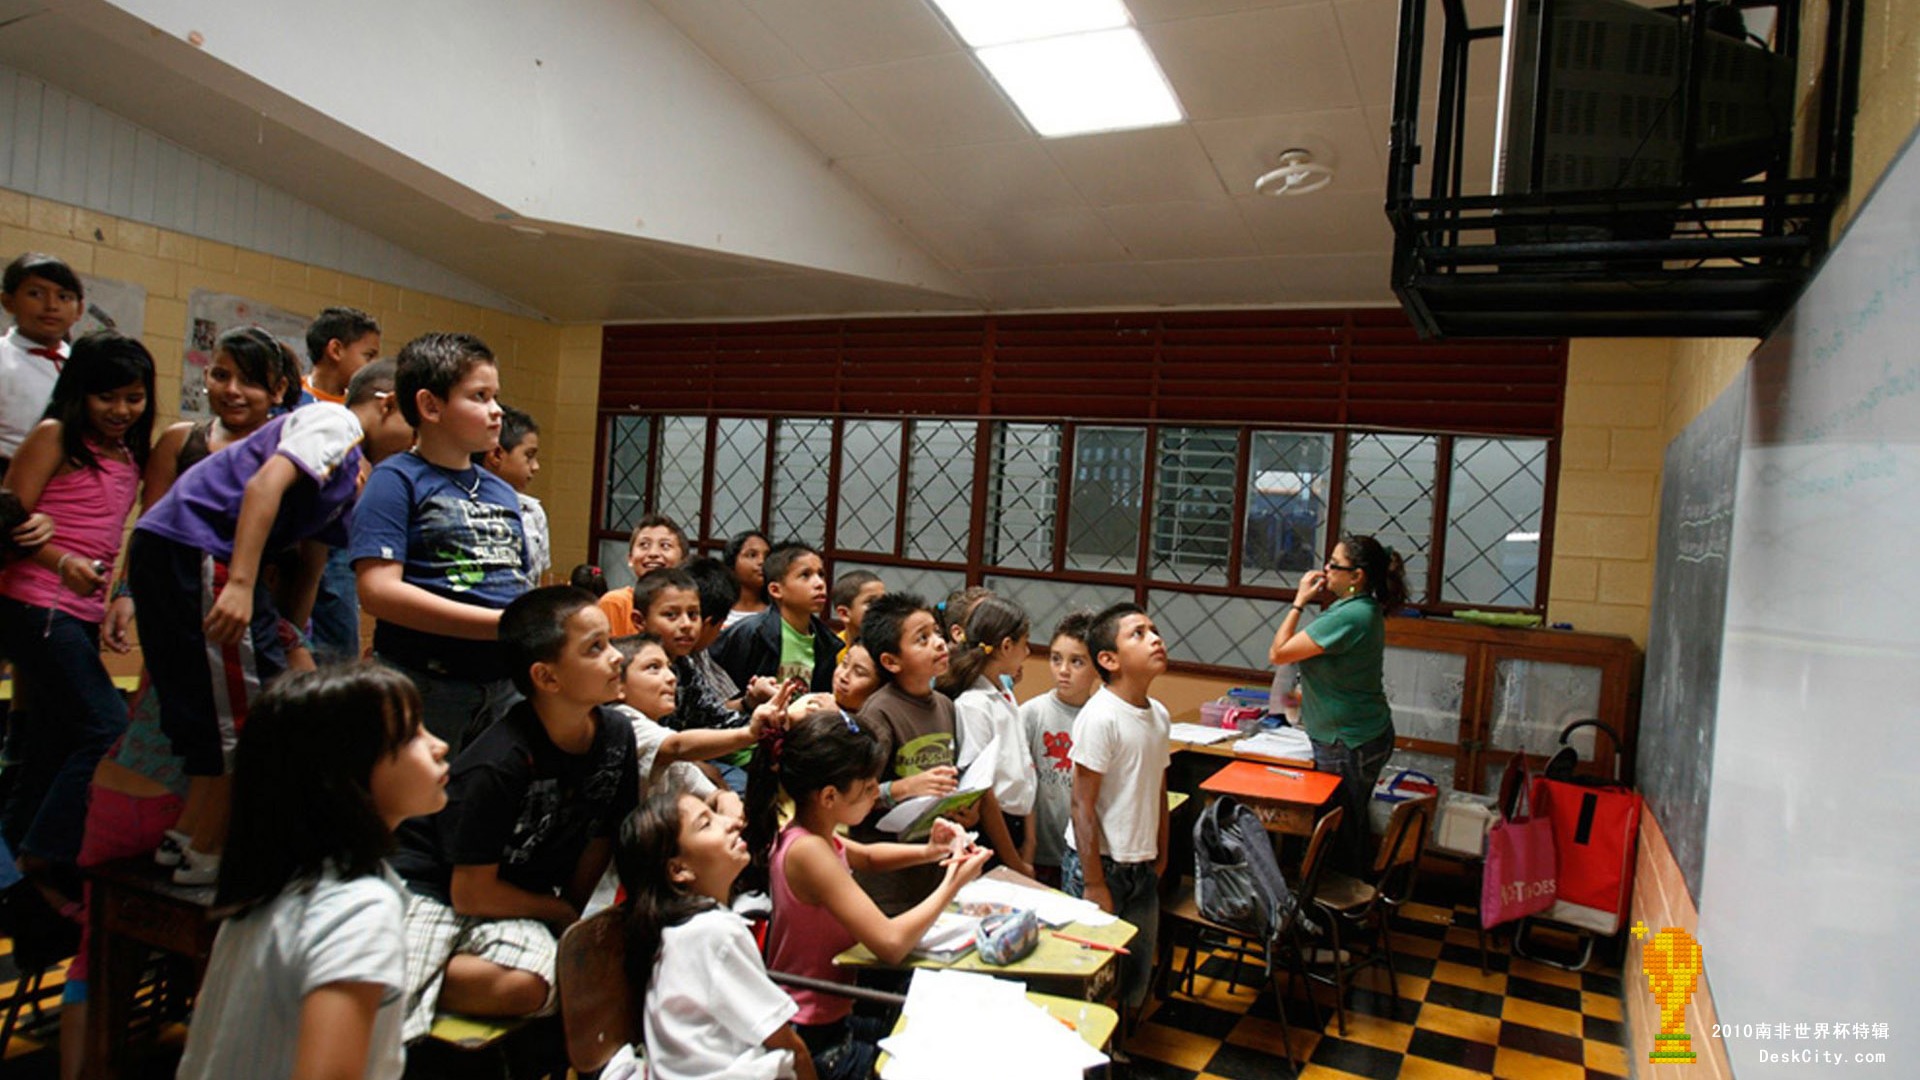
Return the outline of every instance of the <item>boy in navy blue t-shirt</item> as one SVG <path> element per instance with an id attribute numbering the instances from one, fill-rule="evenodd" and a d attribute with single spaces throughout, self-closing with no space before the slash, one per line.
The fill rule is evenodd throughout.
<path id="1" fill-rule="evenodd" d="M 473 463 L 472 456 L 496 447 L 503 413 L 496 399 L 500 383 L 493 354 L 481 340 L 466 334 L 430 333 L 410 341 L 397 356 L 396 387 L 399 408 L 417 430 L 416 446 L 381 463 L 368 478 L 354 520 L 350 549 L 362 608 L 376 617 L 375 657 L 410 676 L 422 693 L 427 728 L 449 744 L 452 757 L 517 700 L 496 639 L 501 610 L 526 590 L 526 550 L 517 494 L 505 481 Z"/>

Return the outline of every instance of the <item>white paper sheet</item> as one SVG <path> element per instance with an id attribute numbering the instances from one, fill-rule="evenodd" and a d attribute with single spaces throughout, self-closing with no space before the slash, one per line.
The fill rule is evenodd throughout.
<path id="1" fill-rule="evenodd" d="M 1026 999 L 1022 984 L 975 973 L 921 970 L 915 972 L 905 1002 L 906 1030 L 879 1043 L 890 1056 L 882 1080 L 975 1080 L 983 1076 L 1015 1076 L 1037 1080 L 1079 1080 L 1086 1069 L 1105 1064 L 1109 1059 L 1039 1006 Z M 981 1038 L 981 1032 L 992 1032 L 992 1038 Z"/>
<path id="2" fill-rule="evenodd" d="M 1171 725 L 1170 738 L 1174 741 L 1207 745 L 1240 737 L 1237 729 L 1183 722 Z"/>
<path id="3" fill-rule="evenodd" d="M 879 820 L 877 827 L 883 831 L 899 834 L 911 826 L 930 808 L 940 802 L 943 797 L 929 795 L 912 798 L 900 803 Z M 993 753 L 999 741 L 997 736 L 961 777 L 955 794 L 983 791 L 991 787 L 994 774 L 992 765 Z"/>
<path id="4" fill-rule="evenodd" d="M 1255 754 L 1308 762 L 1314 760 L 1311 740 L 1304 730 L 1292 727 L 1271 729 L 1235 743 L 1232 750 L 1239 754 Z"/>
<path id="5" fill-rule="evenodd" d="M 1117 918 L 1091 902 L 1049 889 L 1037 889 L 984 877 L 964 885 L 955 898 L 963 905 L 977 903 L 1003 905 L 1014 909 L 1034 911 L 1037 918 L 1046 926 L 1057 927 L 1076 921 L 1087 926 L 1102 926 L 1111 924 Z"/>

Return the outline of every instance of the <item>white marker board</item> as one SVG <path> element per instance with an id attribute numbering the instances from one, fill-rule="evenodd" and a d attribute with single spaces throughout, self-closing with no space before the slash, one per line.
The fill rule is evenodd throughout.
<path id="1" fill-rule="evenodd" d="M 1720 1022 L 1736 1025 L 1885 1024 L 1888 1037 L 1863 1041 L 1731 1038 L 1726 1046 L 1738 1076 L 1805 1075 L 1806 1064 L 1765 1063 L 1762 1054 L 1796 1050 L 1887 1054 L 1886 1064 L 1845 1067 L 1862 1075 L 1911 1075 L 1920 1065 L 1920 949 L 1913 922 L 1920 904 L 1920 571 L 1920 165 L 1911 145 L 1885 176 L 1792 312 L 1752 358 L 1730 559 L 1699 934 Z"/>

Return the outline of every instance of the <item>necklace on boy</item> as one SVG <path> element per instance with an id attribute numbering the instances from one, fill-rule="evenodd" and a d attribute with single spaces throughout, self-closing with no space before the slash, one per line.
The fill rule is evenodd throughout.
<path id="1" fill-rule="evenodd" d="M 469 501 L 479 502 L 478 492 L 483 480 L 480 468 L 476 466 L 470 466 L 473 473 L 472 481 L 470 486 L 461 479 L 460 472 L 437 464 L 425 458 L 415 449 L 410 451 L 438 471 L 458 489 L 462 491 Z"/>

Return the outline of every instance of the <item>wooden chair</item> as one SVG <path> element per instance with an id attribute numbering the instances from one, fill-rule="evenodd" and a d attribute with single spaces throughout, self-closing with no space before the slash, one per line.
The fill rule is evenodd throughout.
<path id="1" fill-rule="evenodd" d="M 556 981 L 568 1060 L 574 1070 L 584 1075 L 600 1070 L 622 1046 L 636 1042 L 634 1001 L 625 971 L 625 940 L 622 909 L 614 907 L 602 911 L 569 927 L 559 939 L 556 967 Z"/>
<path id="2" fill-rule="evenodd" d="M 1345 811 L 1337 806 L 1321 817 L 1314 827 L 1294 890 L 1298 904 L 1276 936 L 1278 948 L 1270 951 L 1266 943 L 1240 929 L 1210 920 L 1198 909 L 1193 880 L 1185 878 L 1163 909 L 1157 969 L 1164 997 L 1165 981 L 1171 974 L 1171 953 L 1176 936 L 1185 937 L 1189 949 L 1181 973 L 1182 985 L 1191 996 L 1195 969 L 1195 958 L 1202 940 L 1222 940 L 1234 953 L 1235 972 L 1243 956 L 1258 956 L 1273 982 L 1285 1050 L 1290 1064 L 1297 1066 L 1291 1046 L 1291 1026 L 1286 1013 L 1285 997 L 1296 975 L 1309 986 L 1308 1003 L 1317 1030 L 1321 1023 L 1303 962 L 1305 954 L 1303 944 L 1310 936 L 1304 922 Z M 1279 985 L 1278 971 L 1284 965 L 1288 974 L 1286 990 Z"/>
<path id="3" fill-rule="evenodd" d="M 1394 809 L 1373 866 L 1370 882 L 1331 869 L 1324 875 L 1312 897 L 1313 906 L 1323 915 L 1331 950 L 1331 976 L 1309 969 L 1307 978 L 1334 987 L 1340 1034 L 1347 1034 L 1344 1004 L 1356 972 L 1375 963 L 1386 967 L 1391 993 L 1398 998 L 1390 925 L 1390 914 L 1411 898 L 1437 797 L 1433 795 L 1401 802 Z M 1348 948 L 1359 948 L 1362 941 L 1351 932 L 1369 938 L 1366 955 L 1354 963 Z"/>

